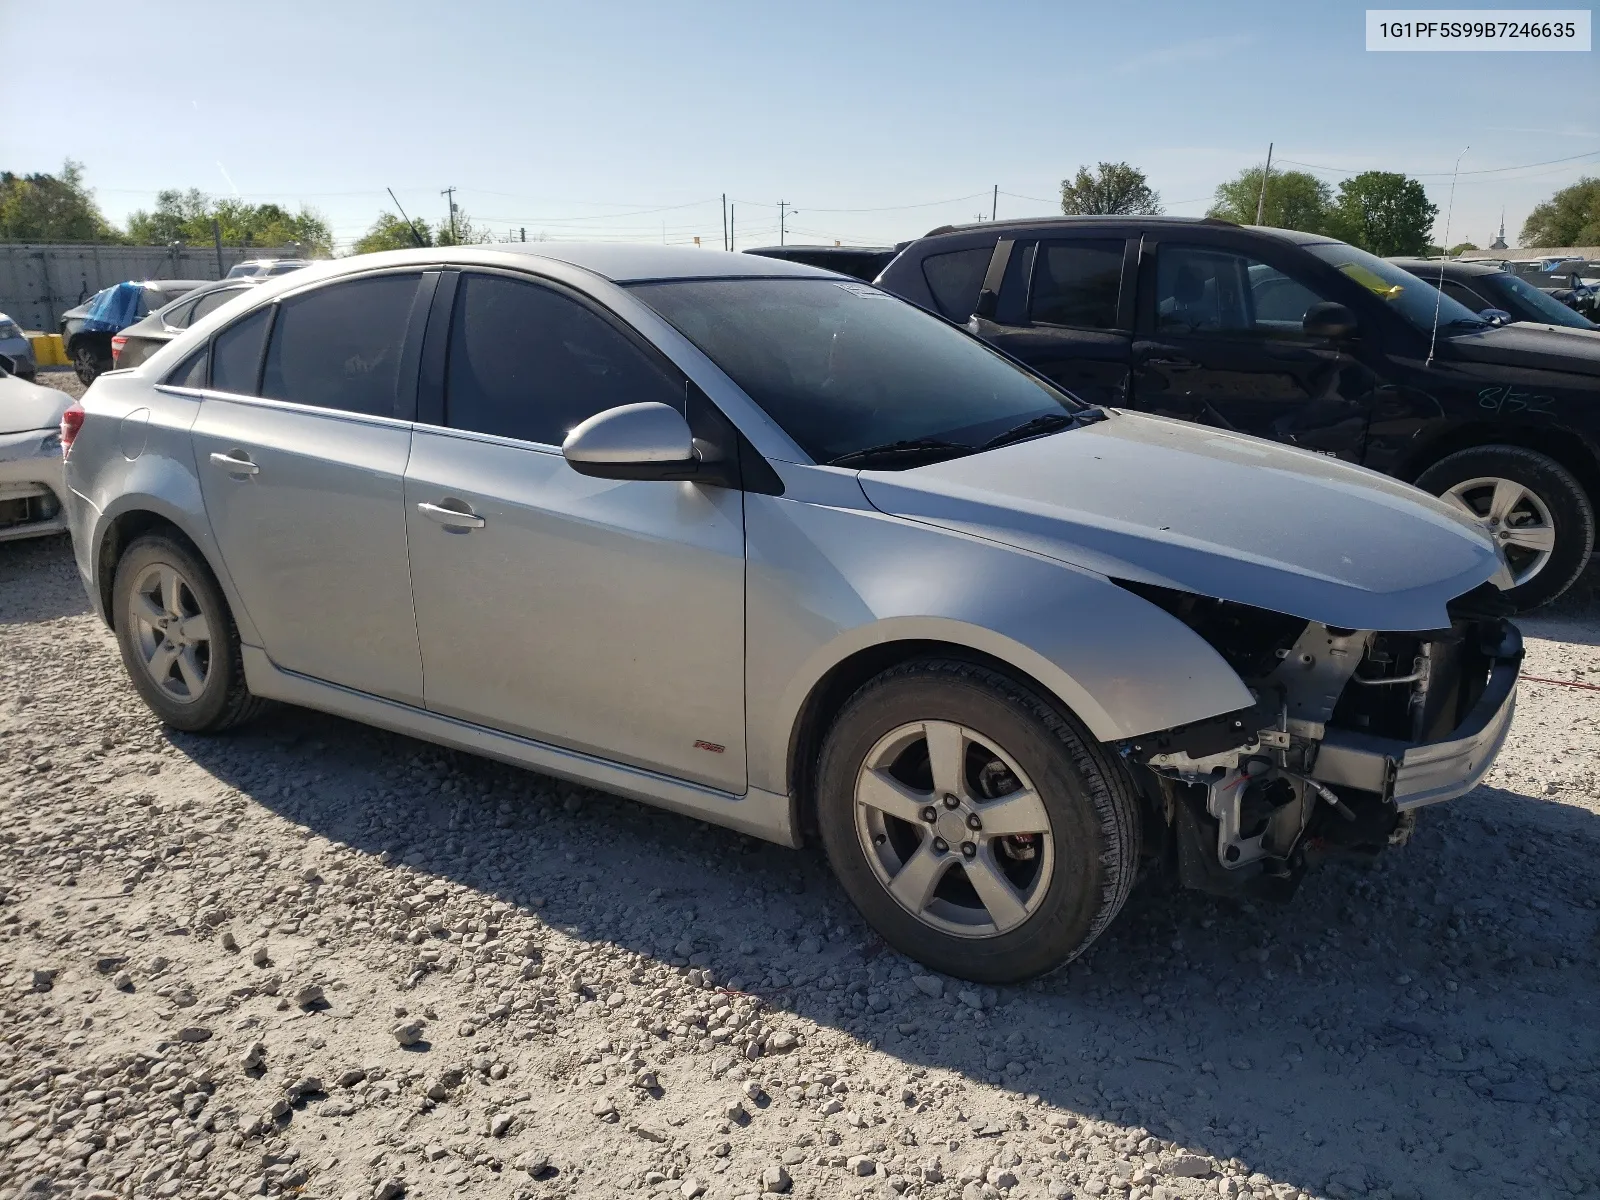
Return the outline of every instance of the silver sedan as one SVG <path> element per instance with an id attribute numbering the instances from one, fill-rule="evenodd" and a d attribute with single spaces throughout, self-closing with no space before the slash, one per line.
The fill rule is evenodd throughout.
<path id="1" fill-rule="evenodd" d="M 956 328 L 866 284 L 795 263 L 667 248 L 548 245 L 393 252 L 307 267 L 202 320 L 133 370 L 105 375 L 89 390 L 67 463 L 76 558 L 90 598 L 115 631 L 132 682 L 159 717 L 179 730 L 225 730 L 271 700 L 309 706 L 598 786 L 788 845 L 819 840 L 849 896 L 890 943 L 938 970 L 980 981 L 1019 980 L 1059 967 L 1095 941 L 1148 867 L 1209 893 L 1287 896 L 1307 869 L 1309 846 L 1368 854 L 1403 839 L 1418 807 L 1465 793 L 1487 772 L 1510 723 L 1522 647 L 1500 592 L 1511 580 L 1491 541 L 1472 524 L 1421 491 L 1345 463 L 1225 432 L 1085 405 Z"/>

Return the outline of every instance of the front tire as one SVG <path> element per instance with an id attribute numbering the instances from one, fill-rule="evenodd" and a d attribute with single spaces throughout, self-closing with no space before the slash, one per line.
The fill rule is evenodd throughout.
<path id="1" fill-rule="evenodd" d="M 838 879 L 865 918 L 890 945 L 939 972 L 983 983 L 1012 983 L 1053 971 L 1084 952 L 1123 906 L 1136 875 L 1140 829 L 1133 781 L 1074 718 L 997 670 L 957 660 L 922 660 L 888 670 L 862 687 L 840 712 L 824 743 L 819 773 L 818 815 L 824 847 Z"/>
<path id="2" fill-rule="evenodd" d="M 171 537 L 157 534 L 138 538 L 126 549 L 117 565 L 112 592 L 113 621 L 124 663 L 135 689 L 164 724 L 190 733 L 218 733 L 253 718 L 264 705 L 246 687 L 239 638 L 228 606 L 209 568 L 190 548 Z"/>
<path id="3" fill-rule="evenodd" d="M 1581 575 L 1589 560 L 1595 538 L 1595 515 L 1591 500 L 1571 471 L 1546 455 L 1519 446 L 1489 445 L 1461 450 L 1437 462 L 1418 477 L 1417 485 L 1447 501 L 1481 526 L 1503 551 L 1517 583 L 1503 595 L 1522 612 L 1557 598 Z"/>

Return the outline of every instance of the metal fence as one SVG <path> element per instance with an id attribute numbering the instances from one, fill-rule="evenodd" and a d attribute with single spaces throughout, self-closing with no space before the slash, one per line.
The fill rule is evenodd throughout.
<path id="1" fill-rule="evenodd" d="M 219 253 L 214 247 L 151 247 L 80 244 L 58 245 L 32 244 L 0 244 L 0 311 L 27 329 L 55 333 L 59 316 L 106 286 L 127 280 L 150 279 L 216 279 L 244 259 L 297 256 L 294 248 L 224 246 Z"/>

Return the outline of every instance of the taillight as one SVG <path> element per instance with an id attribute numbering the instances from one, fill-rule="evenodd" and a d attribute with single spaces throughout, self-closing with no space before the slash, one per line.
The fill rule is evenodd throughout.
<path id="1" fill-rule="evenodd" d="M 122 336 L 118 335 L 113 337 L 111 341 L 113 364 L 115 365 L 128 340 L 126 336 Z"/>
<path id="2" fill-rule="evenodd" d="M 69 454 L 73 443 L 85 420 L 85 411 L 80 404 L 74 403 L 63 412 L 60 423 L 60 441 L 64 460 Z"/>

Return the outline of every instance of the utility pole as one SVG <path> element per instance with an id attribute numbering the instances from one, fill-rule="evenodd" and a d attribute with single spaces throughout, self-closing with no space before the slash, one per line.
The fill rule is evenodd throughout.
<path id="1" fill-rule="evenodd" d="M 520 240 L 522 243 L 526 243 L 526 231 L 525 227 L 520 227 Z"/>
<path id="2" fill-rule="evenodd" d="M 998 187 L 995 183 L 993 191 L 991 214 L 991 221 L 995 220 L 997 216 Z"/>
<path id="3" fill-rule="evenodd" d="M 735 206 L 730 204 L 728 210 L 728 248 L 730 252 L 734 250 L 735 246 L 734 221 L 735 211 Z"/>
<path id="4" fill-rule="evenodd" d="M 1255 223 L 1258 227 L 1263 223 L 1265 194 L 1269 175 L 1273 150 L 1273 143 L 1269 142 L 1269 149 L 1259 192 Z"/>
<path id="5" fill-rule="evenodd" d="M 456 220 L 457 207 L 452 195 L 457 188 L 452 186 L 442 190 L 440 194 L 448 198 L 449 208 L 449 217 L 452 239 L 452 243 L 459 244 L 459 238 Z"/>
<path id="6" fill-rule="evenodd" d="M 729 215 L 727 198 L 725 192 L 722 195 L 722 214 L 724 251 L 731 249 L 729 238 Z"/>
<path id="7" fill-rule="evenodd" d="M 224 269 L 222 239 L 219 220 L 213 217 L 211 224 L 214 239 L 218 279 L 222 279 L 225 273 Z"/>
<path id="8" fill-rule="evenodd" d="M 793 210 L 789 208 L 789 202 L 781 200 L 777 203 L 780 209 L 780 246 L 786 244 L 786 219 L 788 215 L 797 215 L 797 210 Z"/>

